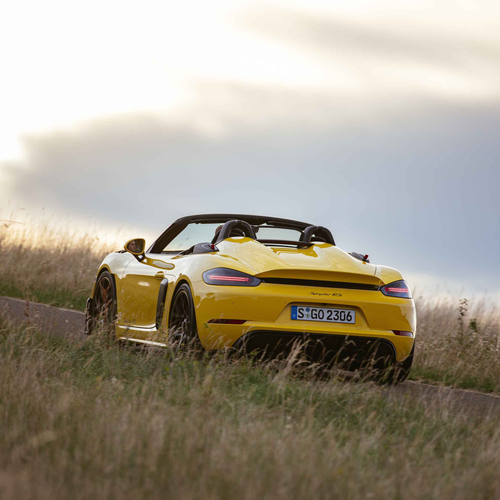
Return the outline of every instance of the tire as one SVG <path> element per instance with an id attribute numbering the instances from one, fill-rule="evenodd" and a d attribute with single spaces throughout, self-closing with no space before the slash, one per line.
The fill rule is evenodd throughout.
<path id="1" fill-rule="evenodd" d="M 187 283 L 183 283 L 176 291 L 172 303 L 169 320 L 169 346 L 174 346 L 183 350 L 190 348 L 198 350 L 204 350 L 199 339 L 196 322 L 194 303 L 190 287 Z"/>
<path id="2" fill-rule="evenodd" d="M 404 382 L 407 378 L 410 372 L 412 365 L 414 357 L 415 347 L 415 340 L 412 349 L 409 355 L 403 362 L 398 364 L 395 369 L 393 375 L 391 383 L 396 384 Z"/>
<path id="3" fill-rule="evenodd" d="M 116 340 L 115 326 L 117 315 L 116 288 L 114 278 L 107 270 L 99 275 L 96 285 L 95 293 L 87 308 L 86 327 L 88 334 L 105 331 L 108 335 L 110 340 Z"/>
<path id="4" fill-rule="evenodd" d="M 360 371 L 363 379 L 382 384 L 392 383 L 395 365 L 395 351 L 387 343 L 376 341 L 369 348 L 365 355 L 365 357 L 361 364 Z"/>
<path id="5" fill-rule="evenodd" d="M 413 361 L 415 348 L 415 342 L 408 357 L 401 363 L 395 363 L 392 367 L 380 372 L 380 376 L 377 381 L 382 384 L 387 385 L 396 385 L 405 381 L 409 375 Z"/>

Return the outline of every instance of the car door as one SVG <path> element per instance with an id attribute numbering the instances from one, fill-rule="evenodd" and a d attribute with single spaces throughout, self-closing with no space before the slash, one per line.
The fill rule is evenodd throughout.
<path id="1" fill-rule="evenodd" d="M 119 325 L 134 331 L 134 338 L 146 338 L 152 331 L 156 330 L 156 319 L 159 293 L 163 282 L 163 292 L 168 283 L 168 279 L 172 280 L 173 276 L 167 273 L 175 267 L 169 259 L 157 254 L 146 254 L 144 258 L 133 259 L 125 269 L 118 299 L 118 321 Z"/>

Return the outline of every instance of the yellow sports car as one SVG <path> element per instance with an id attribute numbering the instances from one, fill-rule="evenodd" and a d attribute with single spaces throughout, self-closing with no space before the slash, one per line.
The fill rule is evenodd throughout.
<path id="1" fill-rule="evenodd" d="M 117 339 L 159 346 L 195 343 L 209 351 L 231 347 L 251 351 L 260 351 L 272 356 L 285 352 L 298 342 L 303 342 L 308 356 L 330 363 L 334 361 L 351 370 L 359 368 L 376 354 L 376 369 L 390 367 L 391 381 L 398 382 L 407 378 L 413 359 L 416 325 L 416 313 L 410 290 L 400 273 L 393 268 L 370 264 L 367 254 L 347 253 L 336 246 L 333 236 L 327 228 L 293 220 L 262 216 L 233 214 L 211 214 L 189 216 L 178 219 L 146 250 L 144 240 L 139 238 L 128 241 L 124 250 L 108 255 L 99 268 L 86 312 L 86 332 L 90 333 L 102 323 L 114 326 Z"/>

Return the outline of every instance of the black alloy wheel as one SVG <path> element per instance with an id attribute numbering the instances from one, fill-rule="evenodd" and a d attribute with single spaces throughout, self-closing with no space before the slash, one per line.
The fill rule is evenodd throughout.
<path id="1" fill-rule="evenodd" d="M 184 350 L 190 347 L 199 350 L 203 349 L 198 336 L 196 322 L 194 303 L 192 296 L 191 290 L 188 284 L 184 283 L 176 290 L 172 303 L 169 325 L 169 346 L 174 346 Z"/>
<path id="2" fill-rule="evenodd" d="M 99 277 L 96 286 L 91 316 L 91 325 L 90 332 L 102 331 L 106 331 L 110 337 L 114 338 L 114 327 L 116 320 L 117 311 L 116 300 L 116 291 L 113 277 L 108 271 L 104 271 Z"/>

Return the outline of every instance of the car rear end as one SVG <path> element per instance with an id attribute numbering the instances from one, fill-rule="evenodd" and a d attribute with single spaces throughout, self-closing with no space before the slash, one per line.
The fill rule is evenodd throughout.
<path id="1" fill-rule="evenodd" d="M 199 299 L 196 310 L 200 338 L 207 349 L 215 349 L 227 346 L 244 347 L 249 350 L 264 349 L 274 352 L 297 341 L 310 341 L 321 346 L 331 353 L 340 353 L 346 359 L 359 360 L 368 355 L 375 345 L 398 363 L 406 359 L 412 351 L 416 329 L 415 307 L 407 285 L 398 273 L 386 273 L 391 282 L 384 282 L 384 273 L 371 270 L 367 272 L 343 272 L 338 265 L 336 270 L 314 269 L 272 269 L 252 275 L 235 270 L 221 271 L 222 268 L 207 271 L 200 282 L 196 283 L 196 294 Z"/>

